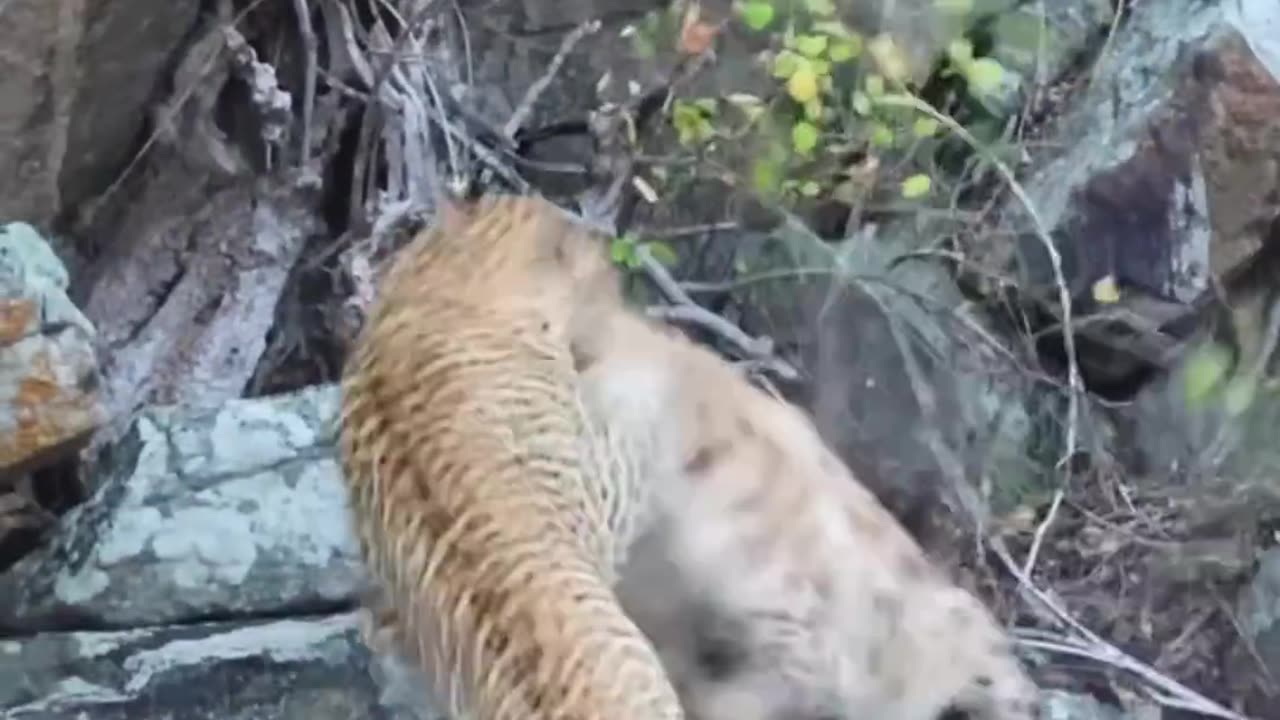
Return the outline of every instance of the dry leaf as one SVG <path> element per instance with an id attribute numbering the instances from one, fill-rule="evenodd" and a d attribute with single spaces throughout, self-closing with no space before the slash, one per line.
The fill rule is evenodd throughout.
<path id="1" fill-rule="evenodd" d="M 681 52 L 688 55 L 701 55 L 710 49 L 722 25 L 708 23 L 701 20 L 700 5 L 696 2 L 691 2 L 683 18 L 679 47 Z"/>

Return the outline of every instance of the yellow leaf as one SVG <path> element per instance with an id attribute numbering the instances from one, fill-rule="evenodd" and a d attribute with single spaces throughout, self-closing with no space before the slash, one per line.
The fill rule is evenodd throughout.
<path id="1" fill-rule="evenodd" d="M 923 138 L 935 136 L 939 128 L 939 123 L 931 117 L 918 117 L 913 124 L 913 133 L 916 137 Z"/>
<path id="2" fill-rule="evenodd" d="M 928 194 L 931 189 L 931 180 L 928 175 L 920 174 L 916 174 L 903 181 L 901 185 L 901 194 L 906 199 L 914 199 L 922 197 Z"/>
<path id="3" fill-rule="evenodd" d="M 877 65 L 881 73 L 890 80 L 899 81 L 906 79 L 909 72 L 909 65 L 906 57 L 890 36 L 886 34 L 879 34 L 868 45 L 867 50 Z"/>
<path id="4" fill-rule="evenodd" d="M 788 92 L 793 99 L 803 104 L 817 97 L 818 91 L 818 85 L 817 78 L 810 66 L 807 63 L 797 68 L 788 80 L 787 85 Z"/>
<path id="5" fill-rule="evenodd" d="M 1112 275 L 1108 275 L 1094 282 L 1092 289 L 1092 295 L 1095 301 L 1102 304 L 1111 304 L 1120 301 L 1120 295 L 1118 287 Z"/>

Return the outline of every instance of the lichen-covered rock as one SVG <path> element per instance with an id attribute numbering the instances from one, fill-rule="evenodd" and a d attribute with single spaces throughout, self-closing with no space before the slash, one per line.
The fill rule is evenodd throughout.
<path id="1" fill-rule="evenodd" d="M 1089 696 L 1057 690 L 1048 690 L 1041 694 L 1041 720 L 1125 720 L 1127 716 L 1118 709 L 1106 706 Z"/>
<path id="2" fill-rule="evenodd" d="M 333 446 L 333 427 L 338 405 L 338 388 L 330 386 L 267 399 L 231 401 L 216 411 L 183 413 L 173 408 L 153 409 L 139 416 L 121 440 L 107 447 L 99 464 L 106 474 L 90 499 L 63 517 L 53 544 L 23 559 L 0 579 L 0 628 L 26 632 L 64 627 L 73 622 L 81 630 L 184 622 L 208 617 L 319 612 L 355 600 L 361 580 L 358 554 L 347 516 L 346 496 Z"/>
<path id="3" fill-rule="evenodd" d="M 359 637 L 359 621 L 355 612 L 316 618 L 288 619 L 269 622 L 211 623 L 111 632 L 48 633 L 17 640 L 0 640 L 0 713 L 9 720 L 50 720 L 79 717 L 106 720 L 132 720 L 136 718 L 178 718 L 201 720 L 341 720 L 358 717 L 373 720 L 433 720 L 438 717 L 427 709 L 415 709 L 404 702 L 393 679 L 383 676 Z"/>
<path id="4" fill-rule="evenodd" d="M 1188 302 L 1209 287 L 1211 277 L 1236 267 L 1257 249 L 1275 210 L 1274 196 L 1280 188 L 1280 76 L 1280 5 L 1268 0 L 1247 0 L 1236 3 L 1138 3 L 1084 92 L 1052 130 L 1047 153 L 1024 184 L 1032 207 L 1058 247 L 1078 319 L 1088 312 L 1131 313 L 1112 322 L 1076 326 L 1077 344 L 1097 342 L 1099 350 L 1081 355 L 1082 368 L 1098 389 L 1117 383 L 1116 396 L 1132 397 L 1127 386 L 1137 367 L 1176 352 L 1178 336 L 1154 330 L 1177 316 Z M 993 256 L 978 258 L 988 267 L 1021 266 L 1021 289 L 1056 306 L 1056 287 L 1049 259 L 1029 213 L 1014 199 L 1005 214 L 1020 242 L 998 242 L 981 249 Z M 1119 288 L 1119 303 L 1096 299 L 1094 284 L 1110 277 Z"/>
<path id="5" fill-rule="evenodd" d="M 25 471 L 75 448 L 105 419 L 105 409 L 97 392 L 99 372 L 93 345 L 95 328 L 67 297 L 68 276 L 65 269 L 43 238 L 32 227 L 22 222 L 0 226 L 0 473 Z"/>

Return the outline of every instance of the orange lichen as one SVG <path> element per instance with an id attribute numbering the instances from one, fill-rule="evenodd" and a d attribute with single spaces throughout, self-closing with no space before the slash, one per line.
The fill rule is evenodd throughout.
<path id="1" fill-rule="evenodd" d="M 12 344 L 26 335 L 32 319 L 36 310 L 35 304 L 32 300 L 24 298 L 0 298 L 0 346 Z"/>

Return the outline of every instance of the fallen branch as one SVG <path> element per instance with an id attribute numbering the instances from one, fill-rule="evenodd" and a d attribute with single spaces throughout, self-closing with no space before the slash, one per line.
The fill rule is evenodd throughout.
<path id="1" fill-rule="evenodd" d="M 1020 644 L 1029 647 L 1091 659 L 1125 671 L 1147 683 L 1146 693 L 1150 699 L 1166 707 L 1181 709 L 1228 720 L 1250 720 L 1247 717 L 1228 709 L 1120 650 L 1091 631 L 1073 617 L 1054 599 L 1038 587 L 1019 568 L 1001 539 L 993 538 L 992 547 L 1006 568 L 1029 594 L 1079 637 L 1075 638 L 1054 635 L 1044 631 L 1026 628 L 1013 629 L 1013 634 Z"/>
<path id="2" fill-rule="evenodd" d="M 634 248 L 642 268 L 672 305 L 649 307 L 646 313 L 651 317 L 672 321 L 693 323 L 710 331 L 735 346 L 745 358 L 787 380 L 796 380 L 800 376 L 795 368 L 773 354 L 774 344 L 771 338 L 763 337 L 753 338 L 728 320 L 700 306 L 687 294 L 671 276 L 663 265 L 654 258 L 646 246 L 641 245 Z"/>

